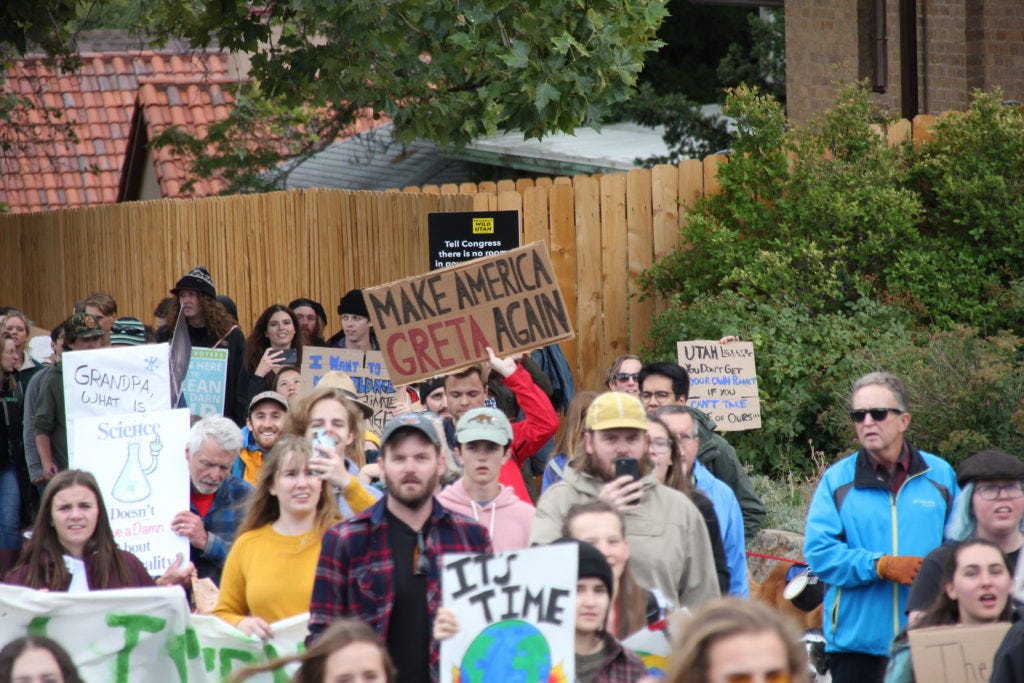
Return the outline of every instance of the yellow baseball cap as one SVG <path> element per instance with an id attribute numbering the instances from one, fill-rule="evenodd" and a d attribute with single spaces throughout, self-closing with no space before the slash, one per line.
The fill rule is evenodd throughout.
<path id="1" fill-rule="evenodd" d="M 638 398 L 621 392 L 606 392 L 598 395 L 587 411 L 586 420 L 586 427 L 592 431 L 599 431 L 618 428 L 624 428 L 646 430 L 647 426 L 646 414 L 642 404 Z"/>

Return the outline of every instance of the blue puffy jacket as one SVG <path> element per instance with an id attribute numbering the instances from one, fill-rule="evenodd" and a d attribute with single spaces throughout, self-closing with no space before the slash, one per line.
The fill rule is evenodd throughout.
<path id="1" fill-rule="evenodd" d="M 951 466 L 939 457 L 910 447 L 908 477 L 895 496 L 872 468 L 867 453 L 862 450 L 844 458 L 825 471 L 812 499 L 808 514 L 805 536 L 805 557 L 810 567 L 828 586 L 824 602 L 823 628 L 828 652 L 851 652 L 888 656 L 891 642 L 906 624 L 905 608 L 910 588 L 878 577 L 875 564 L 882 555 L 924 556 L 942 542 L 944 529 L 957 488 L 955 474 Z"/>

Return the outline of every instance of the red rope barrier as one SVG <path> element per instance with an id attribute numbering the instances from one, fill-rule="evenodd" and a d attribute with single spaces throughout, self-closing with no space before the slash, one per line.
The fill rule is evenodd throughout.
<path id="1" fill-rule="evenodd" d="M 797 560 L 775 556 L 758 553 L 750 551 L 746 551 L 746 555 L 748 556 L 788 563 L 793 564 L 805 564 L 805 560 Z"/>

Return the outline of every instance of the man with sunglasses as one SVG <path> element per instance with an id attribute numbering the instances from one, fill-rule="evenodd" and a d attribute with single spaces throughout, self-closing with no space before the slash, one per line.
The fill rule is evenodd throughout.
<path id="1" fill-rule="evenodd" d="M 440 436 L 430 418 L 423 413 L 403 413 L 384 426 L 379 463 L 388 493 L 373 507 L 331 528 L 324 536 L 310 606 L 308 646 L 337 618 L 352 617 L 372 626 L 385 643 L 398 671 L 397 683 L 425 683 L 438 680 L 439 649 L 431 637 L 432 621 L 441 601 L 439 556 L 444 553 L 491 553 L 493 548 L 486 529 L 468 518 L 446 510 L 435 498 L 443 465 Z"/>
<path id="2" fill-rule="evenodd" d="M 912 447 L 903 435 L 911 421 L 905 389 L 900 379 L 886 372 L 873 372 L 859 378 L 853 385 L 850 414 L 861 449 L 830 466 L 822 476 L 810 504 L 805 533 L 805 557 L 811 569 L 826 583 L 823 628 L 833 683 L 874 683 L 882 680 L 891 642 L 906 625 L 906 608 L 910 588 L 925 555 L 941 544 L 958 485 L 952 467 L 939 457 Z"/>

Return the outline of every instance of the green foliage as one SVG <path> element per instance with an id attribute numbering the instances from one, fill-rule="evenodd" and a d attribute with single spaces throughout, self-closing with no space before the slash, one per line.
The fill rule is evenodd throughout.
<path id="1" fill-rule="evenodd" d="M 654 35 L 666 13 L 664 0 L 598 0 L 589 2 L 534 0 L 484 0 L 457 6 L 446 0 L 399 0 L 383 3 L 373 0 L 277 0 L 266 5 L 263 13 L 251 13 L 246 2 L 159 0 L 153 27 L 158 35 L 184 35 L 197 47 L 215 39 L 225 48 L 253 51 L 252 74 L 264 96 L 285 105 L 324 108 L 340 107 L 343 115 L 366 106 L 392 117 L 403 141 L 426 137 L 442 145 L 462 145 L 475 138 L 502 129 L 521 129 L 529 138 L 599 123 L 633 91 L 645 54 L 661 45 Z"/>
<path id="2" fill-rule="evenodd" d="M 763 429 L 729 435 L 746 462 L 763 473 L 808 472 L 807 448 L 837 457 L 854 446 L 846 412 L 849 383 L 863 372 L 885 368 L 906 379 L 916 406 L 911 434 L 922 446 L 957 459 L 989 444 L 1013 450 L 1024 445 L 1018 338 L 994 334 L 1000 328 L 1020 329 L 1024 289 L 1019 254 L 1024 253 L 1024 112 L 999 104 L 999 95 L 978 95 L 968 112 L 948 116 L 934 128 L 935 140 L 915 150 L 910 144 L 889 146 L 884 142 L 885 118 L 862 86 L 841 86 L 835 108 L 806 128 L 788 130 L 779 103 L 744 85 L 732 91 L 725 109 L 739 124 L 730 157 L 719 169 L 720 193 L 699 202 L 686 216 L 681 248 L 661 259 L 640 278 L 646 293 L 669 297 L 671 308 L 653 322 L 649 356 L 674 357 L 674 340 L 737 335 L 756 344 Z"/>
<path id="3" fill-rule="evenodd" d="M 750 13 L 747 18 L 751 39 L 749 45 L 742 43 L 734 43 L 730 45 L 727 53 L 719 63 L 716 71 L 718 77 L 724 86 L 733 87 L 743 84 L 758 88 L 774 97 L 779 102 L 785 104 L 786 99 L 785 82 L 785 35 L 784 12 L 771 9 L 765 19 L 760 14 Z"/>
<path id="4" fill-rule="evenodd" d="M 1022 338 L 1005 332 L 984 338 L 973 327 L 958 326 L 950 330 L 920 335 L 917 341 L 881 355 L 875 347 L 866 346 L 852 357 L 849 363 L 855 375 L 883 367 L 903 378 L 911 403 L 912 419 L 907 436 L 917 446 L 940 454 L 953 464 L 983 448 L 998 448 L 1017 453 L 1024 452 L 1024 367 L 1021 363 Z M 825 419 L 832 424 L 848 423 L 844 405 L 835 405 Z"/>

